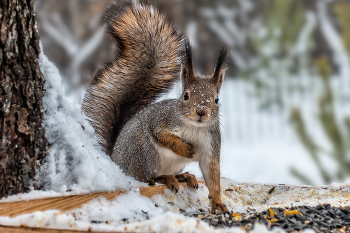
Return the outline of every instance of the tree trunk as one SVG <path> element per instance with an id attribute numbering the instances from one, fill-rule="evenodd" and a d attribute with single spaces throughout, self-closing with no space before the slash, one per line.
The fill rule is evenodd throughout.
<path id="1" fill-rule="evenodd" d="M 12 194 L 28 191 L 31 184 L 30 182 L 35 179 L 36 165 L 42 163 L 46 153 L 47 142 L 44 136 L 44 130 L 42 126 L 43 115 L 41 111 L 42 100 L 44 84 L 45 80 L 40 70 L 37 59 L 40 52 L 39 41 L 39 36 L 35 27 L 34 0 L 0 0 L 0 135 L 1 139 L 0 144 L 0 198 Z"/>

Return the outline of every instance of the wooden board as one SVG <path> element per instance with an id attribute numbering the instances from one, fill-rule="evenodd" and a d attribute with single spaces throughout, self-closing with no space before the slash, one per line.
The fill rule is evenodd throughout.
<path id="1" fill-rule="evenodd" d="M 67 230 L 52 229 L 46 228 L 34 228 L 22 226 L 21 227 L 9 226 L 4 226 L 0 225 L 0 232 L 3 233 L 73 233 L 92 232 L 90 231 L 85 231 Z M 96 231 L 92 231 L 95 233 L 107 233 L 104 231 L 105 232 Z"/>
<path id="2" fill-rule="evenodd" d="M 116 191 L 112 192 L 108 192 L 94 193 L 81 195 L 77 195 L 65 196 L 25 201 L 11 202 L 0 203 L 0 216 L 5 216 L 14 217 L 20 215 L 37 211 L 44 211 L 53 209 L 62 211 L 66 211 L 74 209 L 79 208 L 84 204 L 90 201 L 95 198 L 100 197 L 104 197 L 109 200 L 113 199 L 117 196 L 126 192 L 122 191 Z M 163 194 L 166 187 L 165 185 L 156 185 L 158 186 L 146 187 L 140 188 L 140 194 L 149 198 L 156 194 Z M 186 187 L 188 183 L 179 183 L 184 187 Z"/>
<path id="3" fill-rule="evenodd" d="M 22 214 L 31 213 L 37 211 L 44 211 L 52 209 L 63 211 L 71 210 L 79 207 L 95 198 L 101 197 L 102 196 L 109 200 L 113 199 L 117 196 L 126 192 L 127 191 L 117 191 L 111 192 L 104 192 L 87 194 L 56 197 L 50 198 L 38 199 L 26 201 L 8 202 L 0 203 L 0 217 L 5 216 L 14 217 Z M 45 228 L 40 228 L 21 226 L 10 226 L 0 225 L 0 232 L 13 233 L 24 233 L 28 232 L 43 233 L 73 233 L 86 232 L 88 231 L 68 230 L 64 230 Z M 154 194 L 163 194 L 166 187 L 165 185 L 156 185 L 158 186 L 146 187 L 140 188 L 140 194 L 147 197 L 151 198 Z M 181 186 L 186 187 L 188 183 L 180 183 Z M 199 183 L 204 183 L 203 181 L 199 181 Z M 102 233 L 101 231 L 96 233 Z"/>

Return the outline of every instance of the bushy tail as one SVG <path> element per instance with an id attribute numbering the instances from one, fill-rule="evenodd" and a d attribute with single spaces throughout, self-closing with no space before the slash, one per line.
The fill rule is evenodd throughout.
<path id="1" fill-rule="evenodd" d="M 115 142 L 122 128 L 129 119 L 133 117 L 136 113 L 149 104 L 161 94 L 167 92 L 179 77 L 180 63 L 184 40 L 183 36 L 169 23 L 165 15 L 161 13 L 158 9 L 146 2 L 123 1 L 117 2 L 109 6 L 104 13 L 102 19 L 108 32 L 116 42 L 119 49 L 118 54 L 114 61 L 104 64 L 95 74 L 91 81 L 83 99 L 82 108 L 83 113 L 95 129 L 95 133 L 102 149 L 109 155 L 112 153 Z"/>

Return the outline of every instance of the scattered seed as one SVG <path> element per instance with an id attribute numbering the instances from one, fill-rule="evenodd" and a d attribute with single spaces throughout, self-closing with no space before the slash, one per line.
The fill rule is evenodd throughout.
<path id="1" fill-rule="evenodd" d="M 275 187 L 272 187 L 268 192 L 270 195 L 275 189 Z"/>
<path id="2" fill-rule="evenodd" d="M 312 229 L 317 232 L 339 232 L 346 233 L 350 232 L 350 207 L 332 207 L 328 204 L 315 207 L 303 206 L 289 208 L 274 208 L 259 212 L 254 209 L 249 209 L 249 214 L 241 213 L 233 213 L 229 215 L 225 214 L 213 215 L 211 214 L 207 215 L 199 210 L 197 213 L 202 213 L 197 215 L 191 215 L 203 221 L 205 221 L 210 225 L 216 228 L 239 227 L 243 227 L 248 231 L 253 230 L 255 223 L 260 223 L 266 225 L 269 230 L 273 229 L 275 227 L 283 228 L 287 233 L 298 232 L 305 229 Z M 331 217 L 332 213 L 339 217 Z"/>

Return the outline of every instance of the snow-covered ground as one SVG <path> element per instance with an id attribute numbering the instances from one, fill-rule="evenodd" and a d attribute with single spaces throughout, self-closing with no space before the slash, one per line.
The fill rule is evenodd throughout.
<path id="1" fill-rule="evenodd" d="M 83 117 L 78 107 L 63 98 L 62 81 L 58 70 L 42 53 L 39 60 L 42 71 L 46 79 L 44 101 L 44 123 L 46 130 L 46 136 L 52 145 L 45 165 L 40 168 L 38 175 L 40 181 L 39 185 L 44 184 L 44 189 L 63 192 L 71 189 L 76 192 L 99 191 L 107 191 L 119 189 L 127 189 L 144 185 L 124 175 L 116 164 L 115 164 L 101 151 L 93 134 L 93 129 Z M 291 176 L 289 169 L 291 164 L 303 171 L 308 172 L 309 176 L 314 177 L 317 184 L 321 184 L 321 180 L 317 180 L 318 174 L 311 160 L 302 147 L 295 139 L 283 137 L 279 140 L 268 138 L 264 141 L 259 140 L 249 143 L 236 140 L 234 134 L 240 122 L 244 122 L 241 118 L 249 117 L 239 112 L 233 112 L 226 107 L 231 96 L 222 97 L 224 115 L 223 124 L 223 139 L 221 155 L 221 176 L 243 182 L 281 183 L 292 184 L 300 184 L 300 182 Z M 226 79 L 223 92 L 226 96 L 225 89 L 229 90 L 243 83 Z M 198 177 L 202 176 L 197 164 L 190 164 L 186 169 Z M 166 97 L 171 98 L 177 97 L 179 86 Z M 250 138 L 243 133 L 242 138 Z M 247 102 L 248 98 L 242 101 Z"/>
<path id="2" fill-rule="evenodd" d="M 140 195 L 138 188 L 145 185 L 123 174 L 119 167 L 111 161 L 109 157 L 100 150 L 93 135 L 93 129 L 82 116 L 79 109 L 67 101 L 62 95 L 61 80 L 58 70 L 42 53 L 39 60 L 42 72 L 46 78 L 44 104 L 44 123 L 46 130 L 46 136 L 52 145 L 46 163 L 38 172 L 38 179 L 47 191 L 36 191 L 7 198 L 0 201 L 4 202 L 63 195 L 68 195 L 67 190 L 73 190 L 68 194 L 117 190 L 130 190 L 127 194 L 120 195 L 111 201 L 101 198 L 92 201 L 75 210 L 63 212 L 53 210 L 22 215 L 12 218 L 0 217 L 0 224 L 7 225 L 23 225 L 37 227 L 48 227 L 52 228 L 130 231 L 181 232 L 246 232 L 239 228 L 227 229 L 214 229 L 205 222 L 180 214 L 179 209 L 183 209 L 188 214 L 194 212 L 198 209 L 209 210 L 208 190 L 205 185 L 201 185 L 198 191 L 181 188 L 177 194 L 167 190 L 164 195 L 157 195 L 149 199 Z M 263 143 L 257 144 L 252 148 L 236 144 L 230 144 L 224 139 L 221 165 L 222 176 L 232 179 L 223 179 L 221 183 L 223 201 L 232 212 L 246 212 L 250 207 L 260 211 L 273 206 L 310 205 L 315 205 L 319 203 L 329 203 L 337 206 L 350 204 L 349 187 L 335 184 L 327 188 L 287 186 L 277 184 L 294 183 L 289 174 L 288 162 L 293 163 L 300 168 L 310 172 L 314 172 L 300 147 L 289 144 Z M 187 170 L 201 177 L 197 164 L 189 164 Z M 275 183 L 276 189 L 272 194 L 267 194 L 273 185 L 254 183 L 241 183 L 242 181 L 271 183 Z M 256 226 L 255 232 L 262 232 L 267 231 L 264 226 Z M 233 192 L 223 191 L 232 188 Z"/>
<path id="3" fill-rule="evenodd" d="M 127 194 L 123 194 L 110 201 L 103 198 L 97 198 L 85 204 L 80 208 L 65 212 L 53 210 L 22 215 L 12 218 L 0 217 L 0 224 L 5 225 L 57 228 L 62 229 L 69 229 L 142 232 L 150 231 L 156 232 L 245 232 L 239 227 L 223 229 L 214 229 L 206 223 L 195 218 L 185 216 L 198 212 L 198 209 L 209 210 L 208 189 L 201 183 L 199 189 L 195 190 L 181 187 L 178 194 L 166 189 L 164 194 L 155 195 L 151 199 L 141 196 L 137 189 L 130 190 Z M 262 211 L 272 207 L 287 207 L 303 205 L 315 206 L 328 203 L 334 206 L 350 206 L 349 194 L 350 190 L 350 184 L 335 184 L 320 187 L 310 186 L 299 186 L 271 185 L 256 183 L 241 183 L 228 179 L 221 179 L 222 199 L 229 209 L 235 213 L 246 213 L 251 210 Z M 265 226 L 257 225 L 253 232 L 268 232 Z M 17 198 L 26 199 L 34 194 L 21 194 Z M 273 232 L 281 232 L 281 229 L 273 229 Z M 273 192 L 269 193 L 272 187 L 276 187 Z M 185 214 L 180 214 L 180 210 L 185 210 Z"/>

